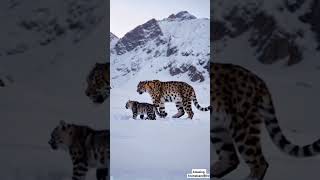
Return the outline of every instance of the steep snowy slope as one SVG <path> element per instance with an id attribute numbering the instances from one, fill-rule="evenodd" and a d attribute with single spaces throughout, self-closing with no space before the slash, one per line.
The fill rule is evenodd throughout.
<path id="1" fill-rule="evenodd" d="M 111 52 L 109 53 L 114 54 L 115 53 L 113 47 L 115 46 L 119 39 L 117 36 L 110 32 L 110 48 L 111 46 L 110 50 Z"/>
<path id="2" fill-rule="evenodd" d="M 165 71 L 171 74 L 172 76 L 184 74 L 188 74 L 190 80 L 194 82 L 197 81 L 203 82 L 208 73 L 209 45 L 209 19 L 198 19 L 192 15 L 185 11 L 183 11 L 174 15 L 174 14 L 162 20 L 158 20 L 153 19 L 137 27 L 129 32 L 116 43 L 114 47 L 111 47 L 114 52 L 111 56 L 111 75 L 113 80 L 111 85 L 114 86 L 126 82 L 132 77 L 144 69 L 150 70 L 154 73 L 162 71 Z"/>
<path id="3" fill-rule="evenodd" d="M 106 110 L 110 107 L 94 106 L 84 93 L 86 76 L 96 61 L 105 62 L 105 40 L 103 40 L 107 32 L 105 24 L 105 10 L 102 1 L 91 1 L 86 5 L 87 1 L 16 1 L 0 1 L 2 29 L 0 51 L 0 78 L 5 84 L 4 88 L 0 86 L 0 114 L 1 118 L 0 139 L 0 157 L 3 162 L 0 166 L 1 170 L 0 180 L 13 180 L 17 179 L 32 180 L 41 179 L 45 180 L 70 179 L 72 174 L 71 160 L 66 152 L 51 150 L 48 144 L 51 132 L 61 119 L 77 124 L 88 125 L 97 129 L 107 129 L 107 124 Z M 63 35 L 58 36 L 54 30 L 57 24 L 50 25 L 53 18 L 57 23 L 66 28 Z M 69 17 L 83 25 L 72 28 L 66 24 Z M 89 179 L 95 180 L 94 172 L 90 172 Z M 78 13 L 80 19 L 74 17 L 72 13 Z M 27 21 L 27 25 L 20 25 Z M 43 46 L 42 42 L 49 42 Z M 49 37 L 50 41 L 46 41 Z"/>
<path id="4" fill-rule="evenodd" d="M 0 48 L 0 56 L 20 54 L 40 46 L 46 46 L 62 38 L 64 39 L 68 39 L 74 43 L 76 43 L 87 36 L 103 19 L 106 15 L 105 9 L 106 5 L 106 2 L 102 0 L 94 0 L 90 1 L 80 0 L 60 0 L 56 1 L 44 0 L 33 0 L 28 2 L 21 0 L 12 0 L 8 1 L 0 1 L 0 7 L 2 27 L 2 32 L 0 36 L 1 40 L 2 40 Z"/>
<path id="5" fill-rule="evenodd" d="M 304 145 L 312 142 L 320 137 L 319 130 L 318 114 L 319 108 L 318 108 L 320 84 L 319 77 L 320 77 L 319 64 L 320 53 L 318 49 L 319 43 L 316 37 L 319 32 L 317 28 L 320 23 L 315 23 L 314 18 L 318 16 L 313 6 L 318 6 L 317 1 L 310 0 L 304 1 L 291 1 L 287 0 L 279 1 L 269 0 L 249 1 L 217 0 L 212 3 L 214 15 L 212 19 L 211 25 L 213 25 L 211 41 L 213 57 L 212 62 L 222 62 L 238 64 L 243 66 L 257 74 L 266 81 L 272 94 L 277 115 L 281 126 L 284 132 L 293 143 Z M 263 125 L 263 151 L 270 165 L 266 175 L 265 180 L 280 180 L 284 179 L 297 180 L 307 177 L 310 179 L 318 179 L 319 175 L 318 170 L 320 163 L 319 157 L 303 159 L 298 159 L 292 158 L 280 152 L 271 141 L 265 130 Z M 249 172 L 246 164 L 242 162 L 238 169 L 222 179 L 229 180 L 237 180 L 246 177 Z M 309 18 L 303 19 L 306 15 L 307 13 Z"/>
<path id="6" fill-rule="evenodd" d="M 319 12 L 314 9 L 320 5 L 317 0 L 297 1 L 282 0 L 278 1 L 273 0 L 269 1 L 263 0 L 251 1 L 229 1 L 217 0 L 212 3 L 213 11 L 213 16 L 211 24 L 214 29 L 211 39 L 216 42 L 214 50 L 216 59 L 223 57 L 223 52 L 226 46 L 234 39 L 242 38 L 243 41 L 249 41 L 249 46 L 257 60 L 265 64 L 269 64 L 281 61 L 289 65 L 293 65 L 298 63 L 303 60 L 308 61 L 310 53 L 319 51 L 320 42 L 318 37 L 320 31 L 316 20 L 319 16 Z"/>

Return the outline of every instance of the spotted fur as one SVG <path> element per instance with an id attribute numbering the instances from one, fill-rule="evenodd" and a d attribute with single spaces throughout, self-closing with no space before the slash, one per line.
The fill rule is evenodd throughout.
<path id="1" fill-rule="evenodd" d="M 109 168 L 108 168 L 110 156 L 109 158 L 110 151 L 109 140 L 110 135 L 108 130 L 104 130 L 100 131 L 94 130 L 89 127 L 85 126 L 81 126 L 73 124 L 68 124 L 62 120 L 59 125 L 55 127 L 51 134 L 51 138 L 48 143 L 50 144 L 51 148 L 55 150 L 59 149 L 63 149 L 69 152 L 72 161 L 73 167 L 73 173 L 72 180 L 85 180 L 86 174 L 90 168 L 96 168 L 96 176 L 97 180 L 106 180 L 109 173 Z"/>
<path id="2" fill-rule="evenodd" d="M 156 113 L 159 117 L 160 115 L 160 114 L 155 106 L 155 105 L 147 103 L 142 103 L 135 101 L 128 100 L 126 104 L 126 109 L 132 109 L 133 119 L 136 119 L 137 116 L 140 115 L 140 119 L 143 119 L 145 114 L 146 116 L 147 114 L 147 118 L 146 119 L 152 120 L 156 120 Z"/>
<path id="3" fill-rule="evenodd" d="M 173 118 L 178 118 L 184 115 L 186 110 L 188 118 L 192 119 L 194 114 L 191 105 L 191 101 L 193 101 L 196 108 L 202 111 L 210 111 L 210 106 L 204 108 L 199 105 L 196 96 L 195 92 L 192 86 L 184 82 L 176 81 L 172 81 L 164 82 L 157 80 L 153 80 L 151 81 L 140 81 L 137 87 L 137 92 L 140 94 L 147 92 L 150 94 L 153 101 L 153 104 L 159 107 L 159 112 L 160 110 L 161 118 L 167 116 L 164 105 L 165 102 L 175 102 L 178 113 L 173 116 Z"/>
<path id="4" fill-rule="evenodd" d="M 110 90 L 109 69 L 109 64 L 107 63 L 96 63 L 95 65 L 87 77 L 87 87 L 85 91 L 86 96 L 87 96 L 95 103 L 96 103 L 100 104 L 104 102 L 106 98 L 108 98 L 110 94 Z"/>
<path id="5" fill-rule="evenodd" d="M 250 174 L 247 180 L 262 180 L 268 167 L 268 164 L 262 152 L 260 135 L 261 133 L 261 124 L 264 123 L 271 138 L 275 145 L 282 151 L 292 156 L 299 157 L 307 157 L 316 155 L 320 153 L 320 139 L 311 144 L 303 146 L 294 145 L 285 137 L 278 123 L 275 112 L 270 93 L 264 81 L 251 72 L 239 66 L 228 64 L 213 63 L 211 66 L 211 104 L 213 108 L 211 115 L 212 120 L 211 125 L 211 142 L 215 148 L 219 160 L 215 162 L 211 168 L 211 176 L 220 178 L 227 174 L 236 168 L 239 163 L 239 160 L 236 151 L 237 150 L 250 168 Z"/>

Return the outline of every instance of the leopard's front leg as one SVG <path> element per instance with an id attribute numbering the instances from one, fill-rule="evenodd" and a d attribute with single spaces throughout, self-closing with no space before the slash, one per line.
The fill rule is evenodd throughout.
<path id="1" fill-rule="evenodd" d="M 136 119 L 138 115 L 138 109 L 135 107 L 133 107 L 132 110 L 133 117 L 131 118 Z"/>
<path id="2" fill-rule="evenodd" d="M 70 154 L 72 159 L 73 167 L 73 171 L 72 180 L 85 180 L 86 175 L 88 171 L 88 165 L 87 160 L 84 156 L 84 152 L 77 148 L 70 148 Z"/>
<path id="3" fill-rule="evenodd" d="M 159 111 L 160 115 L 161 118 L 165 118 L 167 115 L 167 113 L 165 111 L 164 101 L 162 101 L 160 96 L 156 96 L 152 97 L 153 100 L 153 104 L 157 107 L 159 107 Z"/>

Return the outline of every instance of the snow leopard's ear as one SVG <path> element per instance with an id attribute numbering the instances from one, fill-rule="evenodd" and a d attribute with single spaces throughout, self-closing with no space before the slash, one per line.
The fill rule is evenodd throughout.
<path id="1" fill-rule="evenodd" d="M 161 83 L 160 82 L 159 80 L 153 80 L 152 82 L 154 83 L 155 87 L 159 87 Z"/>
<path id="2" fill-rule="evenodd" d="M 64 120 L 60 120 L 59 124 L 60 124 L 61 127 L 65 127 L 67 124 Z"/>
<path id="3" fill-rule="evenodd" d="M 60 126 L 63 131 L 64 131 L 69 127 L 69 123 L 68 125 L 64 120 L 60 120 Z"/>

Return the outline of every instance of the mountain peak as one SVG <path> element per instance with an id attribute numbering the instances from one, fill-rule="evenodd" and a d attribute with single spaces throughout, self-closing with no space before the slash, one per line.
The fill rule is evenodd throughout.
<path id="1" fill-rule="evenodd" d="M 138 46 L 142 46 L 143 45 L 147 42 L 156 38 L 159 36 L 163 35 L 163 34 L 159 25 L 157 21 L 154 18 L 150 20 L 143 24 L 138 26 L 129 32 L 124 35 L 117 43 L 115 47 L 115 49 L 118 55 L 120 55 L 126 52 L 130 51 L 134 49 Z"/>
<path id="2" fill-rule="evenodd" d="M 167 18 L 170 20 L 185 20 L 196 19 L 196 17 L 188 12 L 189 11 L 181 11 L 176 14 L 172 14 Z"/>
<path id="3" fill-rule="evenodd" d="M 116 35 L 111 32 L 110 33 L 110 38 L 111 42 L 113 40 L 118 40 L 119 39 Z"/>

